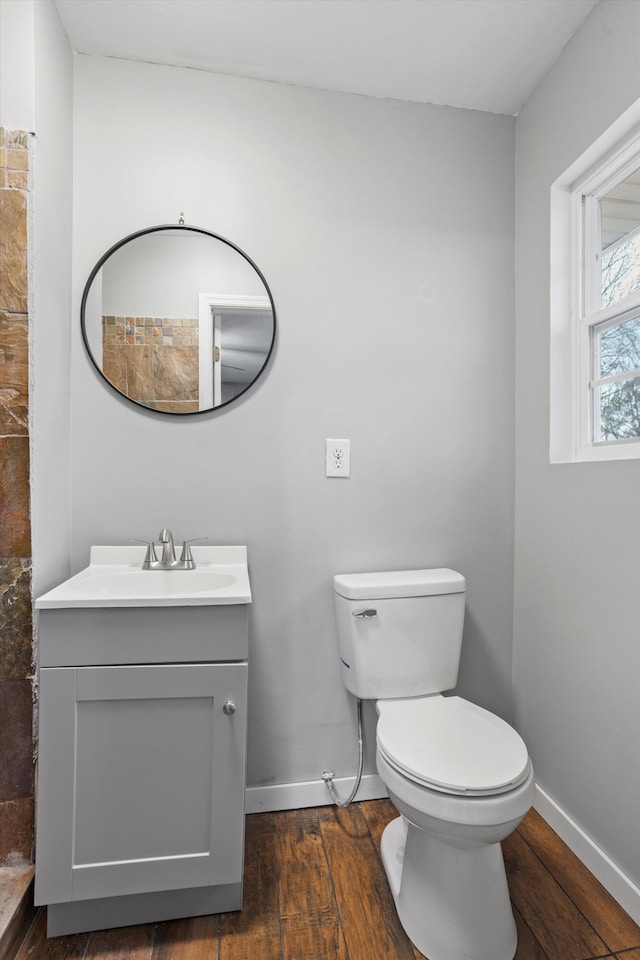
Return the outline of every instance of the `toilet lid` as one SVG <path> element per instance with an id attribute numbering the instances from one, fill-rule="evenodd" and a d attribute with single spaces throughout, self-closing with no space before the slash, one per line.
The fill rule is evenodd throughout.
<path id="1" fill-rule="evenodd" d="M 482 795 L 503 793 L 514 788 L 526 779 L 530 766 L 527 749 L 519 734 L 506 722 L 480 707 L 461 698 L 437 696 L 410 699 L 378 701 L 379 717 L 377 728 L 378 748 L 387 761 L 403 775 L 432 789 L 455 794 Z"/>
<path id="2" fill-rule="evenodd" d="M 334 589 L 337 594 L 347 599 L 357 600 L 417 597 L 461 593 L 465 591 L 466 582 L 464 576 L 448 568 L 431 568 L 425 569 L 357 574 L 342 574 L 334 576 Z"/>

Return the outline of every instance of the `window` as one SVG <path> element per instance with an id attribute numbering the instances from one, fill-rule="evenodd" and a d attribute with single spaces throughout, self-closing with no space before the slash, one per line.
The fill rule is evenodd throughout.
<path id="1" fill-rule="evenodd" d="M 640 101 L 551 186 L 551 462 L 640 458 L 640 165 Z"/>
<path id="2" fill-rule="evenodd" d="M 595 444 L 640 440 L 640 156 L 634 156 L 630 163 L 600 172 L 596 180 L 582 186 L 578 197 L 582 208 L 579 228 L 583 236 L 584 259 L 580 270 L 582 290 L 578 290 L 581 336 L 588 341 L 582 351 L 589 359 L 589 391 L 586 414 L 587 442 Z"/>

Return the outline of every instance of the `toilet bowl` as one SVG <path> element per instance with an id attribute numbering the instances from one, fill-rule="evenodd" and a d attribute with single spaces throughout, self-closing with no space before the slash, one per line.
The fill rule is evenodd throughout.
<path id="1" fill-rule="evenodd" d="M 516 731 L 502 719 L 460 697 L 444 695 L 457 683 L 464 613 L 465 579 L 459 573 L 446 568 L 339 575 L 333 578 L 341 669 L 346 688 L 358 698 L 373 700 L 377 711 L 376 758 L 378 772 L 400 814 L 384 831 L 381 844 L 382 859 L 400 921 L 412 942 L 430 960 L 513 960 L 518 944 L 500 843 L 518 826 L 534 799 L 533 771 L 526 746 Z"/>
<path id="2" fill-rule="evenodd" d="M 378 720 L 376 760 L 378 771 L 400 816 L 385 828 L 381 845 L 382 859 L 399 917 L 411 941 L 431 960 L 512 960 L 518 944 L 500 844 L 516 827 L 532 804 L 535 789 L 532 767 L 522 740 L 514 730 L 498 718 L 459 697 L 434 697 L 377 702 Z M 441 720 L 428 737 L 425 724 Z M 473 731 L 464 736 L 465 723 L 474 724 Z"/>

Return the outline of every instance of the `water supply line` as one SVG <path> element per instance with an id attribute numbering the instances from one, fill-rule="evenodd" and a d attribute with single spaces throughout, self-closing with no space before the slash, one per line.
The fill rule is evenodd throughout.
<path id="1" fill-rule="evenodd" d="M 338 807 L 346 807 L 352 802 L 359 788 L 362 776 L 364 757 L 363 725 L 362 720 L 362 700 L 357 698 L 358 743 L 359 757 L 357 774 L 355 784 L 348 798 L 343 800 L 337 794 L 333 781 L 335 775 L 334 771 L 326 771 L 322 774 L 322 778 L 333 801 Z"/>

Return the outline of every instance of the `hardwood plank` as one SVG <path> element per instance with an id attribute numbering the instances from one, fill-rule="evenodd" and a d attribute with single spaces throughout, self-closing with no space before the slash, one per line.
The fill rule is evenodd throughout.
<path id="1" fill-rule="evenodd" d="M 640 928 L 536 811 L 531 809 L 519 827 L 518 831 L 580 910 L 612 952 L 640 946 Z"/>
<path id="2" fill-rule="evenodd" d="M 158 925 L 152 956 L 152 960 L 217 960 L 218 954 L 218 916 L 201 916 L 197 917 L 166 922 Z"/>
<path id="3" fill-rule="evenodd" d="M 150 960 L 157 926 L 156 924 L 145 924 L 97 931 L 91 933 L 86 953 L 86 960 L 142 960 Z"/>
<path id="4" fill-rule="evenodd" d="M 273 814 L 276 867 L 278 878 L 279 914 L 281 918 L 299 915 L 318 914 L 332 914 L 337 918 L 337 909 L 318 818 L 317 809 L 302 809 Z"/>
<path id="5" fill-rule="evenodd" d="M 640 960 L 640 949 L 629 951 L 619 954 L 614 958 L 612 956 L 612 960 Z"/>
<path id="6" fill-rule="evenodd" d="M 316 809 L 303 809 L 274 814 L 273 819 L 283 952 L 284 960 L 347 960 L 346 948 Z"/>
<path id="7" fill-rule="evenodd" d="M 219 916 L 219 960 L 281 960 L 280 926 L 278 906 L 277 878 L 275 868 L 275 849 L 271 813 L 249 815 L 246 820 L 245 839 L 244 903 L 242 911 L 223 914 Z"/>
<path id="8" fill-rule="evenodd" d="M 366 820 L 369 831 L 373 839 L 376 849 L 379 854 L 381 837 L 386 825 L 398 816 L 398 812 L 392 803 L 389 799 L 381 799 L 361 802 L 360 807 Z"/>
<path id="9" fill-rule="evenodd" d="M 518 936 L 518 944 L 514 960 L 551 960 L 544 951 L 525 922 L 518 909 L 514 906 L 513 910 Z"/>
<path id="10" fill-rule="evenodd" d="M 89 933 L 78 934 L 47 939 L 46 934 L 46 909 L 40 909 L 34 923 L 27 934 L 16 955 L 16 960 L 82 960 L 85 956 L 87 946 L 90 937 Z"/>
<path id="11" fill-rule="evenodd" d="M 606 955 L 611 952 L 517 831 L 502 843 L 511 897 L 540 945 L 552 960 L 579 960 Z"/>
<path id="12" fill-rule="evenodd" d="M 319 811 L 320 826 L 330 867 L 350 960 L 368 960 L 382 956 L 387 960 L 413 960 L 413 950 L 399 922 L 391 894 L 363 814 L 357 804 L 346 808 L 326 807 Z"/>
<path id="13" fill-rule="evenodd" d="M 348 960 L 343 930 L 337 913 L 316 913 L 308 916 L 300 915 L 291 915 L 282 920 L 282 928 L 283 960 Z"/>

